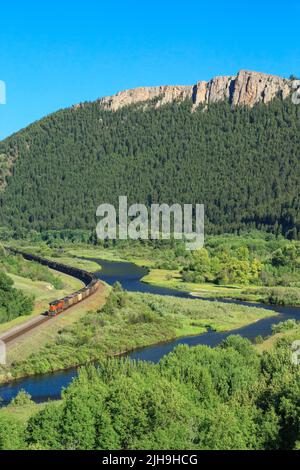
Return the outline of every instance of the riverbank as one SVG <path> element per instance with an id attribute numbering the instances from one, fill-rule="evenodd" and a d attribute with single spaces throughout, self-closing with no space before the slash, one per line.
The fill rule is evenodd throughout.
<path id="1" fill-rule="evenodd" d="M 269 299 L 270 297 L 267 290 L 263 294 L 263 287 L 259 286 L 247 286 L 219 285 L 208 283 L 200 283 L 184 282 L 179 270 L 163 269 L 158 269 L 154 267 L 156 262 L 152 259 L 146 259 L 144 252 L 142 257 L 135 257 L 130 251 L 118 253 L 118 251 L 98 248 L 89 249 L 67 250 L 71 256 L 76 256 L 84 258 L 84 260 L 101 259 L 109 261 L 124 263 L 132 263 L 138 266 L 147 268 L 148 273 L 142 277 L 141 282 L 154 286 L 175 290 L 186 293 L 191 294 L 195 297 L 211 299 L 230 299 L 251 302 L 270 304 Z M 285 302 L 285 296 L 283 295 L 280 303 L 283 305 L 292 305 L 294 303 Z M 300 296 L 298 301 L 294 305 L 300 305 Z"/>
<path id="2" fill-rule="evenodd" d="M 102 308 L 85 313 L 82 317 L 69 326 L 57 325 L 53 334 L 49 335 L 48 329 L 44 328 L 44 335 L 35 333 L 32 338 L 9 354 L 10 360 L 10 366 L 3 370 L 0 379 L 2 383 L 25 376 L 52 372 L 79 365 L 108 356 L 120 355 L 137 349 L 187 336 L 198 335 L 207 331 L 224 332 L 234 330 L 260 320 L 276 316 L 275 311 L 258 308 L 188 299 L 137 293 L 114 290 Z"/>
<path id="3" fill-rule="evenodd" d="M 142 282 L 162 287 L 179 290 L 179 291 L 188 292 L 195 296 L 210 298 L 224 298 L 247 301 L 259 302 L 260 300 L 258 296 L 253 293 L 251 295 L 251 290 L 255 291 L 256 287 L 249 288 L 249 293 L 245 294 L 245 286 L 223 285 L 219 285 L 208 283 L 195 283 L 183 281 L 179 270 L 152 269 L 142 278 Z"/>
<path id="4" fill-rule="evenodd" d="M 14 241 L 7 245 L 21 250 L 25 252 L 34 254 L 40 256 L 44 257 L 50 260 L 56 261 L 59 263 L 84 270 L 88 272 L 95 272 L 100 269 L 98 264 L 87 258 L 81 257 L 79 252 L 74 252 L 66 247 L 63 249 L 55 249 L 43 244 L 39 243 L 27 243 L 23 241 Z M 91 255 L 90 258 L 94 258 Z"/>
<path id="5" fill-rule="evenodd" d="M 148 274 L 142 278 L 142 282 L 161 287 L 168 288 L 190 293 L 194 296 L 203 298 L 230 299 L 248 302 L 264 303 L 268 305 L 300 306 L 300 288 L 284 287 L 277 286 L 271 287 L 267 287 L 251 285 L 244 286 L 236 285 L 220 285 L 209 283 L 195 283 L 183 281 L 182 276 L 178 270 L 171 270 L 155 269 L 151 268 Z"/>
<path id="6" fill-rule="evenodd" d="M 277 343 L 281 340 L 284 340 L 290 344 L 291 344 L 295 341 L 299 341 L 300 339 L 300 319 L 298 323 L 293 329 L 276 333 L 273 334 L 260 343 L 255 345 L 255 349 L 260 353 L 262 353 L 266 351 L 270 351 L 270 350 L 275 348 Z"/>
<path id="7" fill-rule="evenodd" d="M 5 407 L 0 408 L 0 418 L 13 418 L 17 424 L 22 425 L 26 424 L 30 418 L 45 408 L 47 404 L 43 403 L 38 404 L 36 403 L 30 403 L 32 404 L 21 405 L 23 404 L 15 405 L 9 405 Z"/>
<path id="8" fill-rule="evenodd" d="M 218 284 L 207 282 L 204 283 L 184 281 L 181 273 L 179 269 L 164 269 L 155 267 L 158 262 L 157 255 L 151 258 L 151 249 L 145 249 L 140 253 L 134 254 L 131 249 L 124 250 L 112 249 L 97 248 L 81 248 L 78 250 L 66 250 L 71 257 L 76 256 L 84 258 L 84 261 L 91 261 L 95 259 L 103 259 L 108 261 L 133 263 L 138 266 L 147 268 L 148 272 L 140 281 L 150 285 L 192 294 L 196 297 L 211 299 L 230 299 L 251 302 L 262 303 L 267 305 L 300 306 L 300 288 L 287 286 L 266 286 L 251 284 Z"/>
<path id="9" fill-rule="evenodd" d="M 75 371 L 27 379 L 6 387 L 5 402 L 13 400 L 8 406 L 0 411 L 0 446 L 7 449 L 27 448 L 32 450 L 45 449 L 78 448 L 125 449 L 130 435 L 131 448 L 166 448 L 166 436 L 170 444 L 167 448 L 174 448 L 174 435 L 179 448 L 221 448 L 217 443 L 224 439 L 223 448 L 270 448 L 270 428 L 273 443 L 275 434 L 282 449 L 282 437 L 288 439 L 291 434 L 294 441 L 289 440 L 285 448 L 299 448 L 297 415 L 298 411 L 299 371 L 290 362 L 289 345 L 282 345 L 264 356 L 258 354 L 248 341 L 239 337 L 230 337 L 218 348 L 180 346 L 157 365 L 125 360 L 103 360 L 95 366 L 90 365 Z M 55 402 L 32 405 L 27 394 L 16 389 L 21 386 L 34 398 L 56 400 Z M 83 419 L 89 432 L 86 442 L 86 433 L 82 434 Z M 63 386 L 65 390 L 60 400 L 56 401 Z M 264 432 L 266 437 L 263 445 L 261 438 Z M 197 436 L 201 429 L 201 444 Z M 106 440 L 110 432 L 112 441 Z M 295 411 L 291 419 L 290 409 Z M 138 433 L 137 426 L 132 427 L 132 423 L 138 423 Z M 231 433 L 228 440 L 228 428 Z M 275 450 L 280 447 L 274 444 Z M 119 440 L 116 445 L 116 435 Z"/>
<path id="10" fill-rule="evenodd" d="M 143 277 L 142 282 L 151 285 L 193 294 L 202 298 L 221 298 L 263 303 L 273 305 L 300 306 L 300 277 L 298 273 L 300 246 L 298 242 L 291 242 L 282 238 L 276 238 L 266 234 L 257 232 L 243 236 L 225 235 L 206 238 L 206 248 L 196 253 L 187 252 L 183 246 L 168 242 L 150 243 L 141 243 L 137 241 L 125 241 L 112 244 L 105 248 L 101 246 L 63 242 L 61 248 L 57 249 L 41 244 L 31 244 L 25 248 L 36 252 L 41 251 L 46 256 L 95 272 L 102 268 L 95 260 L 100 259 L 117 262 L 129 262 L 141 267 L 145 267 L 150 271 Z M 204 271 L 201 275 L 201 265 Z M 230 277 L 236 279 L 230 281 Z M 217 274 L 218 283 L 215 278 Z"/>

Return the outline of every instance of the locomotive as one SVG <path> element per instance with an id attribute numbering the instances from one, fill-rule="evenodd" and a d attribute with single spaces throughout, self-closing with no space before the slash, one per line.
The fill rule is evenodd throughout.
<path id="1" fill-rule="evenodd" d="M 93 274 L 78 268 L 74 268 L 55 261 L 46 259 L 39 256 L 23 252 L 17 249 L 10 247 L 6 247 L 7 250 L 13 253 L 22 255 L 25 259 L 38 262 L 60 272 L 73 276 L 85 283 L 85 287 L 61 299 L 56 300 L 50 303 L 48 311 L 45 313 L 49 316 L 55 316 L 73 305 L 78 303 L 94 293 L 100 285 L 100 282 Z"/>
<path id="2" fill-rule="evenodd" d="M 47 313 L 50 316 L 55 316 L 73 305 L 78 303 L 86 298 L 95 292 L 99 288 L 100 281 L 94 278 L 87 286 L 61 299 L 53 301 L 49 305 L 49 309 Z"/>

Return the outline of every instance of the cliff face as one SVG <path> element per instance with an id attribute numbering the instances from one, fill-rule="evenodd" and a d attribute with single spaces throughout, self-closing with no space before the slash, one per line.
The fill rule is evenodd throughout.
<path id="1" fill-rule="evenodd" d="M 243 105 L 252 106 L 259 102 L 268 103 L 277 96 L 278 96 L 284 99 L 292 92 L 292 81 L 280 77 L 258 73 L 245 71 L 241 71 L 238 75 L 234 83 L 234 90 L 232 100 L 233 105 Z"/>
<path id="2" fill-rule="evenodd" d="M 112 110 L 116 110 L 124 106 L 151 100 L 155 98 L 159 98 L 158 104 L 162 105 L 175 100 L 179 100 L 181 101 L 187 98 L 191 98 L 193 91 L 193 86 L 159 86 L 155 87 L 141 87 L 120 92 L 110 97 L 104 97 L 99 100 L 102 105 Z"/>
<path id="3" fill-rule="evenodd" d="M 200 104 L 208 104 L 226 100 L 234 106 L 242 105 L 252 107 L 259 102 L 268 103 L 277 96 L 284 99 L 293 92 L 293 81 L 277 76 L 242 70 L 235 76 L 222 76 L 216 77 L 207 82 L 205 81 L 199 81 L 196 85 L 186 86 L 171 86 L 143 87 L 120 92 L 113 96 L 101 98 L 98 102 L 107 109 L 116 110 L 124 106 L 139 103 L 146 102 L 155 98 L 157 107 L 175 100 L 181 101 L 190 98 L 195 108 Z"/>

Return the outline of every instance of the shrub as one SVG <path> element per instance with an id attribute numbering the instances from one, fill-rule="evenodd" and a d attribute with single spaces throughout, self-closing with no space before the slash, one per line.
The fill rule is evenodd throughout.
<path id="1" fill-rule="evenodd" d="M 31 399 L 31 395 L 24 390 L 22 389 L 17 395 L 10 403 L 9 406 L 13 406 L 11 407 L 18 406 L 25 406 L 32 405 L 33 403 L 33 401 Z"/>

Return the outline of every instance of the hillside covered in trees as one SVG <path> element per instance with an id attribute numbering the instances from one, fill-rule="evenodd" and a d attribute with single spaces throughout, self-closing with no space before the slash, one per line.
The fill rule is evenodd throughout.
<path id="1" fill-rule="evenodd" d="M 130 203 L 205 203 L 206 233 L 237 232 L 251 227 L 281 233 L 293 239 L 300 237 L 299 194 L 300 160 L 300 108 L 287 99 L 283 101 L 276 99 L 268 105 L 259 104 L 252 108 L 231 106 L 224 102 L 213 104 L 206 108 L 200 106 L 192 112 L 190 102 L 175 102 L 160 107 L 139 105 L 127 106 L 115 112 L 103 109 L 99 103 L 89 103 L 53 114 L 21 131 L 0 143 L 2 190 L 0 198 L 0 225 L 5 226 L 37 229 L 95 228 L 97 206 L 104 202 L 117 204 L 119 195 L 127 195 Z"/>

